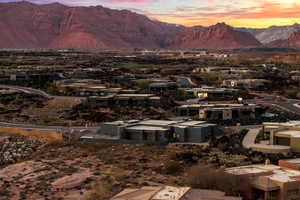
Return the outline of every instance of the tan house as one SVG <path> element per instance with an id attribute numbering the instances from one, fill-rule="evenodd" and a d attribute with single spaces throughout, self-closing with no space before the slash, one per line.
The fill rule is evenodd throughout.
<path id="1" fill-rule="evenodd" d="M 162 186 L 158 186 L 156 187 L 144 187 L 137 189 L 126 189 L 112 198 L 110 199 L 113 200 L 242 200 L 242 198 L 238 197 L 232 197 L 226 196 L 224 192 L 212 190 L 208 190 L 192 189 L 188 187 L 182 187 Z"/>
<path id="2" fill-rule="evenodd" d="M 245 105 L 241 104 L 210 104 L 205 107 L 204 108 L 199 110 L 199 118 L 203 120 L 236 120 L 238 119 L 242 121 L 249 120 L 253 120 L 259 117 L 264 112 L 262 108 L 261 107 L 254 104 Z"/>
<path id="3" fill-rule="evenodd" d="M 299 153 L 300 151 L 300 121 L 289 121 L 291 122 L 281 123 L 264 123 L 263 129 L 264 137 L 268 139 L 269 139 L 269 144 L 272 145 L 288 146 L 290 147 L 292 152 L 296 152 Z"/>
<path id="4" fill-rule="evenodd" d="M 238 176 L 244 176 L 248 177 L 250 182 L 250 186 L 249 190 L 245 199 L 254 200 L 291 200 L 295 200 L 300 199 L 300 171 L 298 170 L 300 167 L 300 159 L 294 159 L 290 160 L 279 161 L 279 166 L 269 164 L 267 161 L 265 165 L 253 165 L 231 168 L 226 169 L 226 172 Z"/>
<path id="5" fill-rule="evenodd" d="M 268 80 L 260 79 L 234 79 L 230 80 L 224 80 L 222 84 L 223 87 L 236 88 L 244 88 L 255 89 L 263 87 L 267 84 L 270 83 Z"/>

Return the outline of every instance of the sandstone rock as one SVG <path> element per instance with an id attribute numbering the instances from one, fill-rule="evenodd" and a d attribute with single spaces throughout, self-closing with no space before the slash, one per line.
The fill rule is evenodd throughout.
<path id="1" fill-rule="evenodd" d="M 195 27 L 189 28 L 181 26 L 152 20 L 145 16 L 126 10 L 112 10 L 101 6 L 87 7 L 69 7 L 59 4 L 38 5 L 23 1 L 15 3 L 0 3 L 0 48 L 84 48 L 88 49 L 109 48 L 193 48 L 226 49 L 261 46 L 261 44 L 249 33 L 234 30 L 232 27 L 221 23 L 214 26 L 206 27 Z"/>
<path id="2" fill-rule="evenodd" d="M 277 40 L 272 42 L 267 45 L 271 47 L 289 48 L 300 48 L 300 31 L 293 33 L 288 39 L 284 40 Z"/>
<path id="3" fill-rule="evenodd" d="M 249 33 L 235 30 L 231 27 L 223 23 L 219 23 L 215 25 L 205 28 L 193 28 L 188 29 L 179 35 L 171 41 L 171 46 L 178 48 L 198 48 L 221 49 L 231 49 L 238 48 L 253 47 L 257 47 L 262 44 L 253 36 Z"/>

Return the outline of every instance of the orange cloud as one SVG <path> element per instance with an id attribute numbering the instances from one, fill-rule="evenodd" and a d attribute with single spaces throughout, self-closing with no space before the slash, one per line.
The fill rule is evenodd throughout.
<path id="1" fill-rule="evenodd" d="M 188 26 L 199 25 L 209 25 L 214 24 L 218 22 L 223 21 L 234 26 L 264 27 L 272 25 L 283 25 L 292 24 L 296 22 L 300 22 L 300 3 L 290 2 L 285 4 L 278 1 L 262 0 L 256 0 L 252 1 L 257 5 L 243 8 L 226 6 L 220 5 L 219 7 L 214 5 L 210 7 L 200 8 L 187 7 L 185 13 L 184 8 L 181 8 L 181 14 L 177 14 L 153 15 L 157 18 L 163 21 L 167 21 L 173 23 L 184 24 Z"/>

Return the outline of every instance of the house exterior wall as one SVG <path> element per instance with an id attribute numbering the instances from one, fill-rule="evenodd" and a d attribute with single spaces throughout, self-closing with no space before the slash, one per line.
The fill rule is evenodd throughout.
<path id="1" fill-rule="evenodd" d="M 300 199 L 300 181 L 292 181 L 294 182 L 277 183 L 279 185 L 280 189 L 278 200 L 296 200 Z"/>
<path id="2" fill-rule="evenodd" d="M 133 141 L 136 143 L 148 143 L 146 142 L 155 143 L 164 143 L 168 142 L 168 137 L 167 139 L 168 132 L 166 131 L 145 130 L 125 130 L 123 135 L 122 139 L 127 140 Z"/>
<path id="3" fill-rule="evenodd" d="M 188 128 L 186 132 L 186 137 L 185 141 L 188 142 L 204 142 L 203 134 L 204 130 L 205 129 L 201 127 L 197 128 L 199 127 L 195 128 Z"/>
<path id="4" fill-rule="evenodd" d="M 176 127 L 174 127 L 174 134 L 173 136 L 175 139 L 176 140 L 179 142 L 187 142 L 186 132 L 187 132 L 186 128 Z"/>
<path id="5" fill-rule="evenodd" d="M 122 131 L 120 131 L 120 127 L 116 125 L 106 124 L 100 129 L 100 133 L 103 134 L 111 136 L 120 136 L 120 135 Z"/>
<path id="6" fill-rule="evenodd" d="M 291 148 L 291 149 L 293 152 L 297 152 L 300 153 L 300 138 L 296 137 L 292 137 L 291 140 L 290 144 Z"/>
<path id="7" fill-rule="evenodd" d="M 277 131 L 273 130 L 264 129 L 264 132 L 269 132 L 270 134 L 270 143 L 271 145 L 275 145 L 290 146 L 293 153 L 294 152 L 300 153 L 300 138 L 298 137 L 293 137 L 286 135 L 284 135 L 276 134 Z"/>
<path id="8" fill-rule="evenodd" d="M 300 171 L 300 167 L 299 163 L 295 163 L 284 160 L 279 160 L 279 166 L 283 168 L 286 168 Z"/>
<path id="9" fill-rule="evenodd" d="M 208 141 L 213 135 L 219 135 L 224 132 L 220 129 L 220 131 L 215 124 L 202 123 L 194 122 L 190 123 L 176 122 L 159 123 L 153 122 L 149 127 L 149 122 L 137 121 L 132 120 L 132 121 L 127 123 L 121 122 L 117 122 L 107 123 L 103 125 L 99 132 L 101 134 L 108 136 L 115 137 L 114 139 L 136 143 L 140 143 L 151 142 L 159 144 L 165 144 L 171 142 L 189 142 L 200 143 Z"/>
<path id="10" fill-rule="evenodd" d="M 232 118 L 232 110 L 231 110 L 227 109 L 229 110 L 224 110 L 223 113 L 223 120 L 231 120 Z"/>

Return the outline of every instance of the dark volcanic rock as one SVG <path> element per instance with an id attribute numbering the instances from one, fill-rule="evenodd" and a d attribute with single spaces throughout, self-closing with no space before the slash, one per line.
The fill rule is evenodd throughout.
<path id="1" fill-rule="evenodd" d="M 39 142 L 35 141 L 28 140 L 26 137 L 22 136 L 17 136 L 15 137 L 9 137 L 5 138 L 2 140 L 0 140 L 0 166 L 14 163 L 21 159 L 22 159 L 28 156 L 32 153 L 36 151 L 36 150 L 40 144 Z"/>

